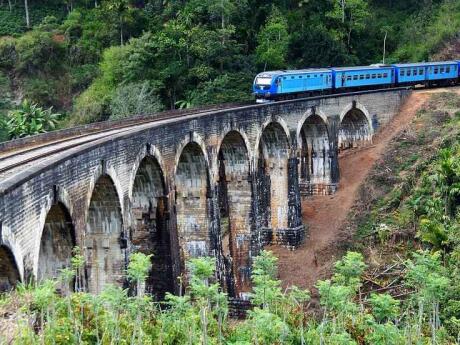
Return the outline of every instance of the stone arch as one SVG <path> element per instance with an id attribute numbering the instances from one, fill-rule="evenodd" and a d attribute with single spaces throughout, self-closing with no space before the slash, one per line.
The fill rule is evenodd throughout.
<path id="1" fill-rule="evenodd" d="M 174 284 L 171 259 L 171 245 L 168 222 L 169 217 L 168 206 L 168 199 L 163 170 L 155 157 L 151 155 L 146 155 L 139 164 L 132 186 L 131 210 L 133 222 L 130 234 L 133 250 L 148 254 L 153 254 L 152 261 L 152 268 L 146 280 L 146 292 L 153 294 L 159 299 L 163 299 L 166 292 L 173 292 L 174 288 Z"/>
<path id="2" fill-rule="evenodd" d="M 16 261 L 12 251 L 11 251 L 9 247 L 4 244 L 0 244 L 0 293 L 12 290 L 20 280 L 20 275 Z"/>
<path id="3" fill-rule="evenodd" d="M 66 206 L 61 202 L 56 202 L 49 210 L 47 214 L 41 235 L 37 269 L 37 280 L 52 279 L 58 278 L 61 269 L 71 267 L 72 250 L 76 243 L 74 227 L 70 214 Z M 66 286 L 60 286 L 64 290 L 68 290 L 72 287 Z"/>
<path id="4" fill-rule="evenodd" d="M 258 164 L 260 152 L 260 146 L 261 142 L 265 129 L 269 126 L 273 126 L 274 124 L 279 127 L 282 131 L 280 134 L 280 136 L 283 132 L 285 136 L 287 141 L 287 148 L 291 142 L 291 138 L 289 129 L 287 125 L 283 119 L 279 117 L 275 116 L 277 117 L 270 118 L 265 121 L 261 127 L 261 129 L 257 136 L 256 140 L 256 144 L 254 152 L 254 158 L 255 166 L 259 165 Z"/>
<path id="5" fill-rule="evenodd" d="M 123 226 L 122 209 L 119 196 L 113 180 L 108 174 L 103 174 L 97 179 L 93 189 L 87 214 L 87 226 L 85 236 L 85 245 L 87 268 L 86 272 L 87 276 L 88 290 L 93 293 L 98 293 L 102 291 L 107 284 L 113 284 L 121 286 L 124 282 L 123 275 L 125 268 L 126 237 L 123 231 Z"/>
<path id="6" fill-rule="evenodd" d="M 184 261 L 190 257 L 195 257 L 208 255 L 210 247 L 208 210 L 209 210 L 208 200 L 210 197 L 210 180 L 209 167 L 206 153 L 201 145 L 195 141 L 192 140 L 183 146 L 178 156 L 177 163 L 175 167 L 175 189 L 177 232 Z"/>
<path id="7" fill-rule="evenodd" d="M 223 251 L 227 268 L 231 273 L 228 289 L 231 296 L 243 298 L 251 291 L 250 270 L 251 218 L 252 194 L 251 182 L 249 178 L 250 170 L 250 160 L 247 145 L 242 135 L 237 131 L 230 131 L 224 137 L 218 151 L 218 196 L 221 225 L 221 234 Z"/>
<path id="8" fill-rule="evenodd" d="M 331 183 L 331 161 L 329 137 L 327 124 L 322 116 L 312 112 L 300 125 L 298 132 L 298 141 L 300 149 L 300 176 L 301 188 L 309 194 L 329 194 L 329 187 Z"/>
<path id="9" fill-rule="evenodd" d="M 263 130 L 261 134 L 257 149 L 257 180 L 258 202 L 258 223 L 262 228 L 277 229 L 286 229 L 288 226 L 288 161 L 290 154 L 288 133 L 282 125 L 278 122 L 270 122 Z"/>
<path id="10" fill-rule="evenodd" d="M 101 161 L 92 174 L 92 177 L 90 178 L 86 201 L 85 215 L 83 219 L 87 220 L 89 208 L 96 184 L 101 176 L 105 176 L 109 177 L 116 191 L 118 197 L 118 201 L 121 209 L 121 214 L 124 215 L 124 208 L 123 189 L 121 185 L 120 181 L 114 168 L 105 161 Z M 65 205 L 69 208 L 67 204 Z"/>
<path id="11" fill-rule="evenodd" d="M 130 179 L 130 183 L 128 191 L 128 196 L 130 200 L 132 200 L 133 192 L 134 181 L 136 177 L 139 167 L 144 159 L 149 156 L 155 160 L 159 166 L 161 170 L 166 190 L 167 188 L 167 179 L 166 172 L 165 163 L 161 154 L 158 148 L 154 145 L 148 143 L 140 150 L 138 154 L 131 170 Z"/>
<path id="12" fill-rule="evenodd" d="M 239 135 L 243 141 L 243 143 L 246 149 L 247 154 L 249 161 L 249 169 L 251 170 L 254 157 L 254 153 L 252 152 L 252 148 L 250 142 L 250 141 L 247 135 L 244 131 L 240 129 L 236 129 L 232 128 L 224 132 L 217 146 L 217 151 L 216 149 L 217 154 L 221 151 L 222 145 L 228 134 L 234 132 L 234 133 Z M 217 170 L 212 172 L 216 175 L 214 179 L 217 180 L 218 178 L 218 169 L 214 169 Z"/>
<path id="13" fill-rule="evenodd" d="M 366 108 L 357 102 L 354 102 L 347 106 L 342 112 L 340 116 L 340 123 L 338 139 L 339 149 L 342 150 L 366 145 L 370 143 L 372 139 L 373 129 L 370 115 Z"/>
<path id="14" fill-rule="evenodd" d="M 177 170 L 179 166 L 179 161 L 186 146 L 192 143 L 199 146 L 200 150 L 204 157 L 204 161 L 206 168 L 208 179 L 215 177 L 209 174 L 210 168 L 210 162 L 207 150 L 205 141 L 200 135 L 195 132 L 191 132 L 178 144 L 176 151 L 175 161 L 173 173 L 174 176 L 177 176 Z M 212 180 L 208 182 L 213 182 Z"/>
<path id="15" fill-rule="evenodd" d="M 310 117 L 314 115 L 319 116 L 323 121 L 326 126 L 327 127 L 329 123 L 328 118 L 320 109 L 316 109 L 316 107 L 312 107 L 306 111 L 298 123 L 296 131 L 296 137 L 299 148 L 301 148 L 303 143 L 302 144 L 301 131 L 303 127 L 303 126 L 309 117 Z"/>

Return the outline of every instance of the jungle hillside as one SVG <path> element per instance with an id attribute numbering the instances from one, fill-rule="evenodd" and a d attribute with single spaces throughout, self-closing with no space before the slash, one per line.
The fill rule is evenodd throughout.
<path id="1" fill-rule="evenodd" d="M 251 84 L 255 74 L 263 70 L 295 68 L 362 65 L 383 62 L 427 61 L 434 58 L 445 60 L 459 55 L 460 3 L 454 0 L 346 0 L 269 0 L 265 1 L 245 0 L 30 0 L 0 0 L 0 117 L 1 123 L 0 140 L 6 140 L 59 128 L 109 119 L 118 119 L 136 114 L 151 114 L 165 109 L 192 107 L 215 103 L 238 102 L 251 99 Z M 36 125 L 30 125 L 30 116 Z"/>

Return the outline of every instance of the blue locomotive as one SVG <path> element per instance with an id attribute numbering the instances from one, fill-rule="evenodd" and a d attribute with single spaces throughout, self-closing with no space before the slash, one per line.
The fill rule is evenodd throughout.
<path id="1" fill-rule="evenodd" d="M 253 89 L 257 102 L 286 99 L 302 96 L 309 96 L 375 88 L 385 88 L 399 86 L 414 86 L 420 84 L 427 86 L 440 86 L 460 84 L 460 61 L 444 61 L 442 62 L 433 62 L 413 63 L 386 65 L 380 64 L 368 66 L 324 68 L 313 69 L 269 71 L 258 74 L 254 80 Z"/>

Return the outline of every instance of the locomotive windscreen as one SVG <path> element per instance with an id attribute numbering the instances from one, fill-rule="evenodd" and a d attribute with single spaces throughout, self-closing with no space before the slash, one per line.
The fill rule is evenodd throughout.
<path id="1" fill-rule="evenodd" d="M 256 80 L 256 84 L 259 85 L 271 85 L 271 80 L 272 80 L 271 78 L 263 77 L 258 77 Z"/>

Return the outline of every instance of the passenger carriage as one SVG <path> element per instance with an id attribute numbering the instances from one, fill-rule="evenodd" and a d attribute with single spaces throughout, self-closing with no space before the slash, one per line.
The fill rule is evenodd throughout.
<path id="1" fill-rule="evenodd" d="M 391 66 L 395 67 L 396 83 L 401 86 L 408 85 L 424 84 L 426 79 L 426 63 L 407 63 L 405 64 L 394 64 Z"/>
<path id="2" fill-rule="evenodd" d="M 336 90 L 344 90 L 354 88 L 390 87 L 395 83 L 394 70 L 393 66 L 383 65 L 376 66 L 345 67 L 332 68 L 333 76 L 333 85 Z"/>
<path id="3" fill-rule="evenodd" d="M 426 82 L 428 86 L 437 85 L 450 85 L 457 82 L 458 78 L 458 70 L 459 66 L 457 61 L 448 61 L 444 62 L 440 62 L 426 63 Z"/>

